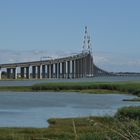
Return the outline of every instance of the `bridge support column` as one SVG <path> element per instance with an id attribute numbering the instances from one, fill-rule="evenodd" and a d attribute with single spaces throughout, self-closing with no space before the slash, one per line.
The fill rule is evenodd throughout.
<path id="1" fill-rule="evenodd" d="M 40 79 L 41 79 L 41 69 L 40 71 L 41 67 L 39 66 L 37 66 L 37 78 Z"/>
<path id="2" fill-rule="evenodd" d="M 11 77 L 11 68 L 7 68 L 7 79 L 10 79 Z"/>
<path id="3" fill-rule="evenodd" d="M 60 63 L 58 63 L 58 74 L 57 78 L 60 78 Z"/>
<path id="4" fill-rule="evenodd" d="M 66 62 L 62 62 L 62 78 L 66 78 Z"/>
<path id="5" fill-rule="evenodd" d="M 25 75 L 24 67 L 22 67 L 21 66 L 20 71 L 21 78 L 25 78 L 25 77 L 24 73 Z"/>
<path id="6" fill-rule="evenodd" d="M 46 72 L 45 74 L 46 69 L 45 65 L 42 65 L 42 78 L 45 78 L 46 76 Z"/>
<path id="7" fill-rule="evenodd" d="M 80 70 L 81 64 L 80 59 L 78 59 L 78 78 L 81 78 L 81 68 Z"/>
<path id="8" fill-rule="evenodd" d="M 54 68 L 53 64 L 51 64 L 50 69 L 51 69 L 50 72 L 50 78 L 53 78 L 54 77 L 54 73 L 52 72 L 54 72 Z"/>
<path id="9" fill-rule="evenodd" d="M 79 61 L 75 60 L 75 78 L 78 78 L 78 62 Z"/>
<path id="10" fill-rule="evenodd" d="M 70 61 L 67 61 L 67 77 L 69 80 L 70 76 Z"/>
<path id="11" fill-rule="evenodd" d="M 55 76 L 53 77 L 57 78 L 58 76 L 58 63 L 56 63 L 55 66 Z"/>
<path id="12" fill-rule="evenodd" d="M 91 75 L 92 77 L 94 72 L 93 69 L 93 57 L 91 56 L 90 64 L 91 62 L 90 66 L 91 64 Z"/>
<path id="13" fill-rule="evenodd" d="M 1 68 L 0 69 L 0 81 L 2 79 L 2 75 Z"/>
<path id="14" fill-rule="evenodd" d="M 81 61 L 81 76 L 82 78 L 85 77 L 84 72 L 85 74 L 84 70 L 84 66 L 85 68 L 84 63 L 84 58 L 82 58 Z"/>
<path id="15" fill-rule="evenodd" d="M 51 65 L 49 63 L 47 66 L 47 78 L 51 78 Z"/>
<path id="16" fill-rule="evenodd" d="M 64 62 L 64 78 L 66 78 L 66 62 Z"/>
<path id="17" fill-rule="evenodd" d="M 89 77 L 91 73 L 91 71 L 90 73 L 91 69 L 91 65 L 90 58 L 90 54 L 88 54 L 88 56 L 86 58 L 86 69 L 87 67 L 86 71 L 88 72 L 86 72 Z"/>
<path id="18" fill-rule="evenodd" d="M 81 59 L 77 60 L 79 61 L 79 78 L 82 78 L 82 64 Z"/>
<path id="19" fill-rule="evenodd" d="M 32 78 L 36 78 L 36 66 L 32 66 Z"/>
<path id="20" fill-rule="evenodd" d="M 14 79 L 17 79 L 17 68 L 13 68 L 13 73 L 12 76 L 13 74 L 12 78 Z"/>
<path id="21" fill-rule="evenodd" d="M 79 78 L 79 60 L 76 60 L 75 65 L 76 71 L 75 69 L 76 75 L 76 76 L 74 77 Z"/>
<path id="22" fill-rule="evenodd" d="M 30 76 L 29 67 L 26 67 L 26 78 L 29 79 L 30 79 Z"/>
<path id="23" fill-rule="evenodd" d="M 47 78 L 49 78 L 50 68 L 49 63 L 47 66 Z"/>
<path id="24" fill-rule="evenodd" d="M 88 61 L 88 57 L 87 55 L 85 59 L 86 69 L 86 78 L 89 74 L 89 65 Z"/>
<path id="25" fill-rule="evenodd" d="M 64 62 L 62 62 L 62 78 L 64 78 Z"/>
<path id="26" fill-rule="evenodd" d="M 86 58 L 83 58 L 83 77 L 86 77 Z"/>
<path id="27" fill-rule="evenodd" d="M 67 60 L 65 63 L 65 71 L 64 69 L 65 73 L 64 78 L 66 78 L 66 80 L 68 76 L 67 69 Z"/>
<path id="28" fill-rule="evenodd" d="M 75 60 L 72 60 L 72 78 L 75 78 Z"/>

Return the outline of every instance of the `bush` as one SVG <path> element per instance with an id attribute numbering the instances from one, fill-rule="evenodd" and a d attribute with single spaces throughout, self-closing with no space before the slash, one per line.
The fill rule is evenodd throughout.
<path id="1" fill-rule="evenodd" d="M 140 106 L 138 107 L 126 107 L 119 109 L 117 113 L 115 115 L 116 118 L 124 120 L 122 119 L 129 119 L 140 120 Z"/>
<path id="2" fill-rule="evenodd" d="M 140 90 L 136 90 L 131 93 L 134 95 L 140 96 Z"/>

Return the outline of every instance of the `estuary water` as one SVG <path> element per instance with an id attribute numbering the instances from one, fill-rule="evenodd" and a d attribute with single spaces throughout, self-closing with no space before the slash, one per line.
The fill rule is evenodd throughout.
<path id="1" fill-rule="evenodd" d="M 135 75 L 137 76 L 110 76 L 106 77 L 108 76 L 102 77 L 104 76 L 100 77 L 85 78 L 75 79 L 51 79 L 35 80 L 0 80 L 0 86 L 30 86 L 34 84 L 40 83 L 55 82 L 112 82 L 127 81 L 140 81 L 140 75 Z"/>
<path id="2" fill-rule="evenodd" d="M 125 102 L 121 100 L 126 99 L 134 98 L 135 96 L 126 95 L 118 94 L 84 94 L 73 92 L 0 92 L 0 127 L 39 127 L 37 128 L 44 127 L 48 127 L 47 119 L 51 118 L 55 118 L 76 117 L 91 116 L 114 115 L 118 108 L 125 106 L 136 106 L 140 105 L 140 102 Z"/>

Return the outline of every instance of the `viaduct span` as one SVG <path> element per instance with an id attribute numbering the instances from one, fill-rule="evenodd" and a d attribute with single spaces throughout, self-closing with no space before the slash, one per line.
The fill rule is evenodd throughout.
<path id="1" fill-rule="evenodd" d="M 61 58 L 47 60 L 43 60 L 30 62 L 16 63 L 4 64 L 0 64 L 0 79 L 4 78 L 3 77 L 3 69 L 7 69 L 6 70 L 5 74 L 7 79 L 16 79 L 19 77 L 25 79 L 33 79 L 52 78 L 67 78 L 65 79 L 77 78 L 90 77 L 98 75 L 109 75 L 111 74 L 99 68 L 95 65 L 93 61 L 93 57 L 91 51 L 90 42 L 90 38 L 88 35 L 87 31 L 87 27 L 85 27 L 85 32 L 84 41 L 83 50 L 81 53 L 74 55 Z M 18 71 L 19 69 L 19 73 Z"/>
<path id="2" fill-rule="evenodd" d="M 6 73 L 7 79 L 16 79 L 19 77 L 28 79 L 32 78 L 33 79 L 52 78 L 67 78 L 65 79 L 74 78 L 78 78 L 89 77 L 99 75 L 107 75 L 111 74 L 97 67 L 93 62 L 93 58 L 90 52 L 82 52 L 82 53 L 75 55 L 57 59 L 51 60 L 46 60 L 30 62 L 18 63 L 4 64 L 0 64 L 0 80 L 2 77 L 2 69 L 5 68 L 6 68 Z M 20 71 L 18 75 L 17 68 L 21 70 Z"/>

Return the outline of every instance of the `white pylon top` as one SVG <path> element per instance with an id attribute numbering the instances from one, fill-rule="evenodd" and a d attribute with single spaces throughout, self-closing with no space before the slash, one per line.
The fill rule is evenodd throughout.
<path id="1" fill-rule="evenodd" d="M 91 46 L 90 35 L 89 35 L 87 30 L 87 26 L 85 26 L 85 32 L 83 44 L 83 52 L 91 52 Z"/>

